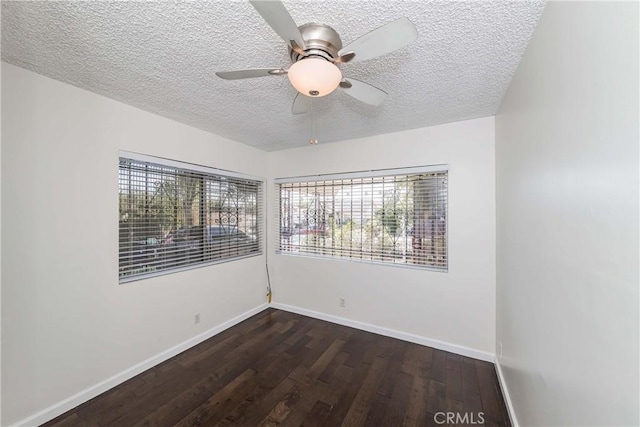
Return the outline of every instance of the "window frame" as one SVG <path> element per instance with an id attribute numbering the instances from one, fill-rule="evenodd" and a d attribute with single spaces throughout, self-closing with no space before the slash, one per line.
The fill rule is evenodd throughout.
<path id="1" fill-rule="evenodd" d="M 257 191 L 256 199 L 257 251 L 244 254 L 208 260 L 192 262 L 183 266 L 167 268 L 155 271 L 124 276 L 120 276 L 120 225 L 118 225 L 118 279 L 119 285 L 146 279 L 214 265 L 263 255 L 266 238 L 265 233 L 266 210 L 265 179 L 260 177 L 222 169 L 181 161 L 133 152 L 118 150 L 118 177 L 121 174 L 121 160 L 154 164 L 158 166 L 200 174 L 204 179 L 208 176 L 218 178 L 231 178 L 255 182 Z M 118 208 L 120 208 L 120 185 L 118 185 Z M 117 216 L 120 223 L 120 211 Z"/>
<path id="2" fill-rule="evenodd" d="M 449 273 L 449 226 L 450 218 L 449 205 L 450 193 L 449 188 L 450 168 L 449 164 L 433 164 L 435 165 L 416 166 L 401 168 L 382 169 L 339 173 L 284 177 L 274 179 L 275 202 L 276 206 L 275 235 L 275 254 L 280 255 L 308 258 L 379 265 L 445 273 Z M 445 243 L 446 265 L 442 267 L 435 267 L 431 265 L 423 265 L 408 263 L 396 263 L 392 262 L 334 255 L 287 251 L 281 249 L 281 214 L 282 210 L 280 184 L 309 183 L 324 181 L 357 179 L 368 178 L 380 178 L 394 176 L 405 176 L 444 172 L 447 176 L 447 185 L 445 233 Z"/>

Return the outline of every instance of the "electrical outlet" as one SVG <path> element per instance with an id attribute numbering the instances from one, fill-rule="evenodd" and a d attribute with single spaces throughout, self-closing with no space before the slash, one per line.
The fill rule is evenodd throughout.
<path id="1" fill-rule="evenodd" d="M 194 324 L 199 324 L 201 319 L 200 318 L 200 313 L 196 313 L 194 316 Z"/>
<path id="2" fill-rule="evenodd" d="M 346 306 L 346 301 L 344 297 L 340 297 L 339 299 L 339 303 L 340 307 L 345 308 Z"/>

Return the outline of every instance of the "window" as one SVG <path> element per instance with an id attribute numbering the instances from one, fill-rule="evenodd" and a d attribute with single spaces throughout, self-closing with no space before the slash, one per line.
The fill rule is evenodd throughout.
<path id="1" fill-rule="evenodd" d="M 369 262 L 412 266 L 422 268 L 447 271 L 448 265 L 447 236 L 447 208 L 448 168 L 444 166 L 428 167 L 309 177 L 277 179 L 276 184 L 279 197 L 279 253 L 316 256 L 324 256 Z"/>
<path id="2" fill-rule="evenodd" d="M 120 283 L 168 272 L 261 254 L 262 202 L 262 181 L 230 172 L 129 153 L 121 153 L 119 161 L 119 273 Z"/>

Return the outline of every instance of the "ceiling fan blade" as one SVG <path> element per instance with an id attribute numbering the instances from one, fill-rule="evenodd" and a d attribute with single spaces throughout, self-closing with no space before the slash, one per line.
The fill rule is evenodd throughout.
<path id="1" fill-rule="evenodd" d="M 387 93 L 371 85 L 355 79 L 349 78 L 350 79 L 345 79 L 340 83 L 340 87 L 345 93 L 362 102 L 370 105 L 377 106 L 383 102 L 387 95 Z"/>
<path id="2" fill-rule="evenodd" d="M 305 44 L 297 25 L 281 2 L 277 0 L 251 0 L 249 1 L 262 17 L 272 28 L 287 44 L 291 44 L 292 39 L 303 51 L 305 48 Z"/>
<path id="3" fill-rule="evenodd" d="M 311 108 L 313 100 L 312 98 L 298 93 L 294 99 L 292 107 L 292 113 L 295 115 L 308 113 Z"/>
<path id="4" fill-rule="evenodd" d="M 405 17 L 382 26 L 359 38 L 343 48 L 338 53 L 339 57 L 352 53 L 356 55 L 352 59 L 341 62 L 356 62 L 371 59 L 392 52 L 408 45 L 416 40 L 418 34 L 414 25 L 409 19 Z"/>
<path id="5" fill-rule="evenodd" d="M 262 77 L 274 75 L 283 75 L 287 73 L 287 71 L 283 69 L 273 68 L 268 68 L 264 69 L 251 69 L 241 70 L 222 72 L 215 72 L 216 75 L 221 78 L 230 80 L 251 78 Z"/>

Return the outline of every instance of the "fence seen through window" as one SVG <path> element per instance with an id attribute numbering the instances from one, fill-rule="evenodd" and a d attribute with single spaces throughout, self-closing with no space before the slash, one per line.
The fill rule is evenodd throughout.
<path id="1" fill-rule="evenodd" d="M 119 164 L 119 274 L 121 282 L 168 271 L 259 254 L 261 250 L 261 235 L 260 231 L 262 218 L 261 182 L 236 176 L 226 176 L 222 173 L 208 173 L 202 166 L 191 170 L 189 165 L 168 161 L 169 165 L 153 161 L 143 161 L 121 157 Z"/>
<path id="2" fill-rule="evenodd" d="M 279 253 L 336 257 L 361 261 L 400 264 L 444 271 L 448 269 L 447 228 L 448 172 L 445 166 L 404 170 L 384 171 L 361 174 L 347 174 L 309 180 L 302 178 L 276 180 L 279 199 Z"/>

